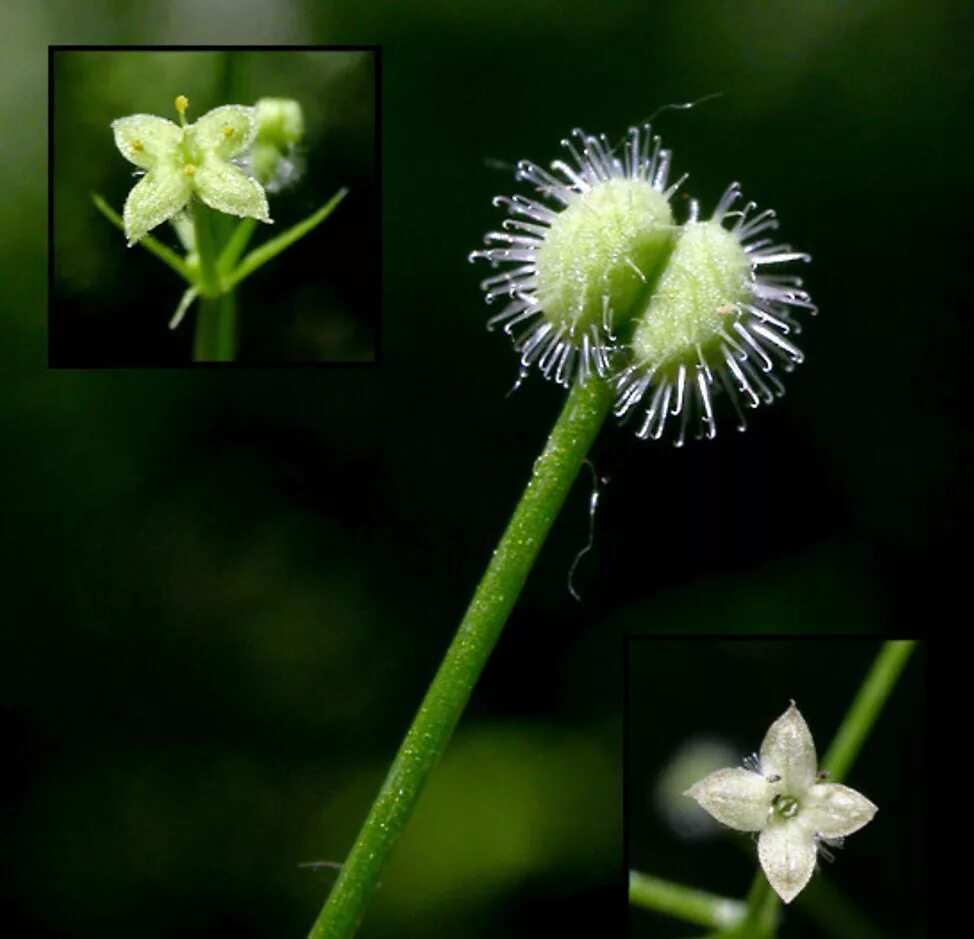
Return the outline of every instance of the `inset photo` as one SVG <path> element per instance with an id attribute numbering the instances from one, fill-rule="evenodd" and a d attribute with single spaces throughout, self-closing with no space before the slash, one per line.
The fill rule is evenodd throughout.
<path id="1" fill-rule="evenodd" d="M 740 939 L 918 939 L 925 936 L 925 646 L 908 640 L 751 638 L 735 640 L 632 637 L 626 643 L 626 677 L 624 821 L 630 939 L 675 939 L 707 936 Z"/>
<path id="2" fill-rule="evenodd" d="M 261 48 L 158 48 L 50 47 L 49 206 L 50 271 L 48 365 L 79 369 L 169 367 L 219 363 L 258 366 L 373 364 L 379 360 L 381 289 L 379 159 L 379 47 Z"/>

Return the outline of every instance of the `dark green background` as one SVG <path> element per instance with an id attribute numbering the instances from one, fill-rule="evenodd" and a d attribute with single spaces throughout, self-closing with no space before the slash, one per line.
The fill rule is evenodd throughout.
<path id="1" fill-rule="evenodd" d="M 559 390 L 534 381 L 508 399 L 516 363 L 503 337 L 484 333 L 485 310 L 467 254 L 500 219 L 489 198 L 513 191 L 510 163 L 559 156 L 558 140 L 576 125 L 615 136 L 662 105 L 724 92 L 691 112 L 664 112 L 655 123 L 706 208 L 732 179 L 782 216 L 782 237 L 815 255 L 806 280 L 822 311 L 801 338 L 809 360 L 789 379 L 786 400 L 757 415 L 750 432 L 678 452 L 607 429 L 595 459 L 613 481 L 603 490 L 595 550 L 579 568 L 580 605 L 566 593 L 566 571 L 586 536 L 587 481 L 570 499 L 428 794 L 386 874 L 363 935 L 377 937 L 566 935 L 593 914 L 600 934 L 621 933 L 621 638 L 625 632 L 925 632 L 930 625 L 931 549 L 967 529 L 956 499 L 971 452 L 965 417 L 971 190 L 971 11 L 962 3 L 531 3 L 156 3 L 4 4 L 4 168 L 1 419 L 7 644 L 2 677 L 10 868 L 4 905 L 15 932 L 52 936 L 303 936 L 333 876 L 297 868 L 298 861 L 341 859 L 512 507 L 562 399 Z M 46 44 L 218 42 L 383 43 L 383 365 L 377 369 L 240 372 L 46 371 Z M 78 152 L 77 161 L 110 160 L 97 174 L 119 170 L 115 154 Z M 708 691 L 691 660 L 681 679 Z M 668 733 L 683 733 L 683 721 L 666 711 Z"/>

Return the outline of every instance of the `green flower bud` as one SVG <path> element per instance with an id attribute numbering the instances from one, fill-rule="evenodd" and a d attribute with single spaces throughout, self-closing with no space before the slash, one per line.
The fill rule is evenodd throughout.
<path id="1" fill-rule="evenodd" d="M 294 156 L 295 148 L 304 135 L 304 119 L 300 104 L 293 99 L 275 98 L 261 98 L 255 105 L 257 125 L 257 133 L 251 156 L 251 165 L 254 176 L 271 192 L 276 192 L 297 178 L 297 164 Z"/>
<path id="2" fill-rule="evenodd" d="M 301 106 L 296 100 L 281 98 L 263 98 L 256 101 L 257 135 L 258 142 L 272 144 L 282 150 L 300 141 L 304 134 L 304 120 Z"/>

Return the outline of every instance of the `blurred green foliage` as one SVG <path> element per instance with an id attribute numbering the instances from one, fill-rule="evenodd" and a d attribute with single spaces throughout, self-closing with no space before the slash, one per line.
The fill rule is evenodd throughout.
<path id="1" fill-rule="evenodd" d="M 539 450 L 561 395 L 536 381 L 505 399 L 517 369 L 504 337 L 484 334 L 485 308 L 465 256 L 500 219 L 489 197 L 514 191 L 513 161 L 558 157 L 557 141 L 576 125 L 614 135 L 666 104 L 724 93 L 690 112 L 662 112 L 655 123 L 706 210 L 731 179 L 782 216 L 782 237 L 815 255 L 806 281 L 822 312 L 801 338 L 808 356 L 781 403 L 757 416 L 750 432 L 678 453 L 609 431 L 594 457 L 606 474 L 594 546 L 575 577 L 584 602 L 569 598 L 566 571 L 587 536 L 587 483 L 570 500 L 415 822 L 391 865 L 362 935 L 374 937 L 570 934 L 589 922 L 622 933 L 620 762 L 621 636 L 629 631 L 797 631 L 913 633 L 928 628 L 929 547 L 966 530 L 953 502 L 971 451 L 963 410 L 971 237 L 963 207 L 971 202 L 971 6 L 962 3 L 683 3 L 310 2 L 4 3 L 4 191 L 0 397 L 7 651 L 0 664 L 8 771 L 5 826 L 16 858 L 4 886 L 10 934 L 54 936 L 303 936 L 331 880 L 297 863 L 342 858 Z M 46 44 L 204 43 L 383 43 L 383 313 L 381 369 L 177 373 L 46 371 Z M 151 257 L 106 248 L 116 236 L 83 202 L 95 182 L 120 199 L 127 170 L 104 134 L 65 159 L 79 186 L 74 208 L 53 220 L 78 251 L 65 269 L 79 290 L 110 288 L 112 303 L 125 303 L 116 266 L 135 267 L 147 301 L 171 308 L 168 276 Z M 131 82 L 115 78 L 77 103 L 79 131 L 130 110 Z M 672 668 L 684 688 L 706 687 L 708 676 L 692 656 Z M 659 744 L 681 740 L 688 726 L 663 709 Z M 192 95 L 217 98 L 211 74 Z"/>

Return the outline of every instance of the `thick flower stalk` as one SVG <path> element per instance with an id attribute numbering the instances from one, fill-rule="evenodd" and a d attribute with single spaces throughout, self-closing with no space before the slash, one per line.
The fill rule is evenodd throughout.
<path id="1" fill-rule="evenodd" d="M 174 101 L 182 126 L 155 115 L 137 114 L 117 119 L 112 124 L 115 142 L 122 156 L 146 172 L 131 191 L 124 205 L 123 220 L 128 243 L 131 247 L 150 231 L 186 208 L 194 194 L 211 209 L 240 217 L 251 217 L 267 223 L 271 223 L 266 195 L 261 185 L 230 161 L 251 148 L 258 128 L 254 107 L 227 105 L 213 109 L 190 125 L 184 121 L 188 102 L 183 95 Z"/>
<path id="2" fill-rule="evenodd" d="M 878 808 L 860 793 L 844 785 L 826 782 L 827 773 L 819 772 L 814 742 L 806 723 L 792 700 L 789 709 L 771 725 L 761 746 L 760 755 L 747 761 L 745 767 L 716 770 L 684 793 L 698 802 L 716 820 L 739 831 L 758 832 L 758 857 L 769 884 L 786 904 L 792 901 L 807 885 L 815 869 L 817 854 L 866 825 L 874 816 Z"/>

